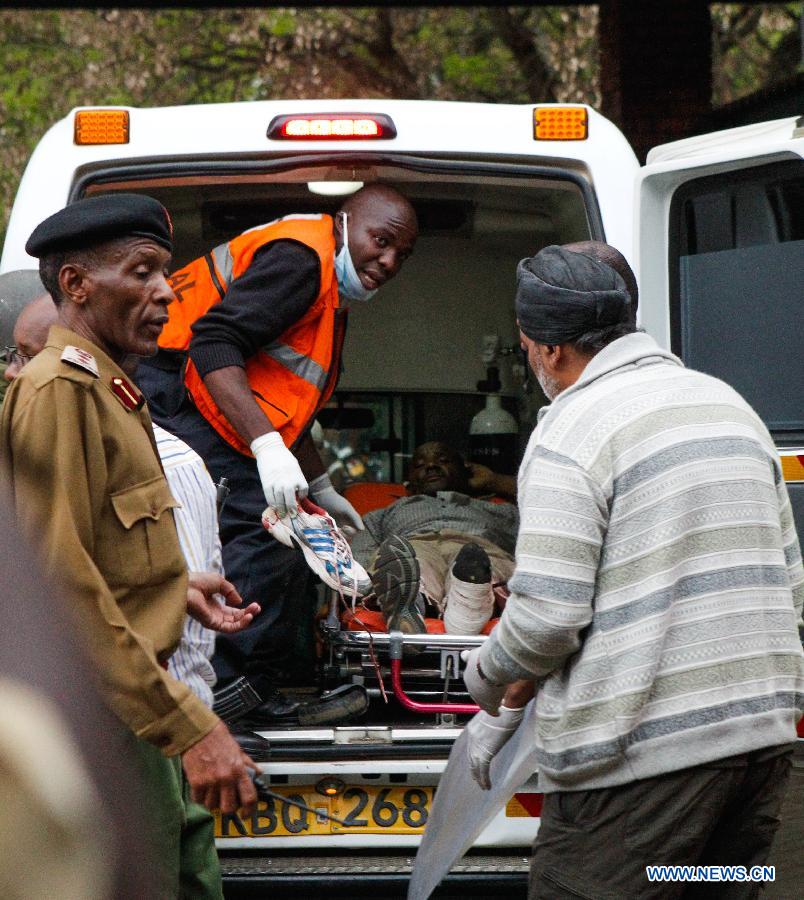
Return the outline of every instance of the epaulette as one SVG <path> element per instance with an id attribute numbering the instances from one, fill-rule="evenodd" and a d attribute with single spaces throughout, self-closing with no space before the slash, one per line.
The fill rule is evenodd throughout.
<path id="1" fill-rule="evenodd" d="M 99 371 L 97 362 L 94 356 L 89 352 L 75 346 L 66 345 L 60 357 L 61 361 L 86 371 L 93 375 L 95 378 L 99 378 Z"/>
<path id="2" fill-rule="evenodd" d="M 125 379 L 118 376 L 113 376 L 110 382 L 110 386 L 112 391 L 123 406 L 129 411 L 138 411 L 145 405 L 145 397 L 135 386 Z"/>

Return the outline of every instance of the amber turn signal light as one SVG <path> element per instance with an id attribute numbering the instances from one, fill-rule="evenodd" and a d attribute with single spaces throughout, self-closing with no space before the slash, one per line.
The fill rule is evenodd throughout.
<path id="1" fill-rule="evenodd" d="M 561 141 L 584 140 L 588 138 L 588 113 L 586 108 L 581 106 L 542 106 L 535 108 L 533 113 L 534 127 L 534 140 L 540 140 Z"/>
<path id="2" fill-rule="evenodd" d="M 129 114 L 128 110 L 106 109 L 99 110 L 86 110 L 76 112 L 74 122 L 74 144 L 81 145 L 125 144 L 129 142 Z"/>

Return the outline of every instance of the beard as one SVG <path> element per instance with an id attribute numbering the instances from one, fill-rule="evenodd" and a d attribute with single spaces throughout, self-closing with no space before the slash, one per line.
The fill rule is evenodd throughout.
<path id="1" fill-rule="evenodd" d="M 557 379 L 551 376 L 546 373 L 540 360 L 536 357 L 534 361 L 534 374 L 545 396 L 551 401 L 561 392 L 561 387 Z"/>

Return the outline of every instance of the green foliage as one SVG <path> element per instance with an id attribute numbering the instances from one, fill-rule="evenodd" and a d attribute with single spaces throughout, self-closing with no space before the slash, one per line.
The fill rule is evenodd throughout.
<path id="1" fill-rule="evenodd" d="M 443 58 L 442 71 L 444 82 L 450 86 L 452 90 L 474 97 L 493 97 L 498 88 L 499 70 L 499 60 L 490 54 L 477 54 L 465 56 L 453 53 Z"/>
<path id="2" fill-rule="evenodd" d="M 270 25 L 270 31 L 273 36 L 278 37 L 286 37 L 293 34 L 296 28 L 296 21 L 294 16 L 288 12 L 281 12 L 278 16 L 275 22 Z"/>
<path id="3" fill-rule="evenodd" d="M 803 3 L 755 5 L 721 3 L 711 5 L 713 45 L 713 105 L 718 106 L 732 102 L 758 90 L 790 78 L 802 68 L 802 51 L 800 33 Z"/>

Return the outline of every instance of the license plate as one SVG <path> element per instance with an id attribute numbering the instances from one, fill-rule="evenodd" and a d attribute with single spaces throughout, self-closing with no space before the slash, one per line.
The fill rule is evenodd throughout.
<path id="1" fill-rule="evenodd" d="M 215 811 L 215 834 L 217 838 L 268 837 L 290 837 L 298 835 L 359 834 L 418 834 L 423 831 L 428 819 L 433 793 L 433 787 L 387 787 L 366 785 L 348 787 L 337 797 L 324 797 L 309 786 L 290 787 L 284 786 L 272 786 L 272 790 L 288 799 L 288 804 L 272 799 L 259 801 L 254 815 L 244 818 Z M 320 812 L 332 814 L 347 824 L 341 825 L 293 805 L 294 799 Z"/>

